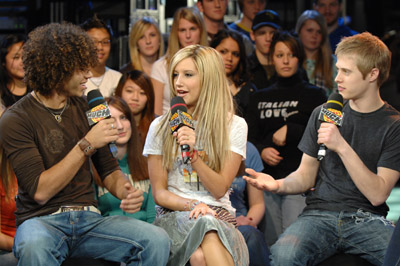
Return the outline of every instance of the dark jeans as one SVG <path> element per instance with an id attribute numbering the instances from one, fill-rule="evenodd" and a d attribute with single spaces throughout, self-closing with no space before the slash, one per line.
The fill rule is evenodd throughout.
<path id="1" fill-rule="evenodd" d="M 359 256 L 375 265 L 381 265 L 384 259 L 385 253 L 393 231 L 393 224 L 383 217 L 360 210 L 356 212 L 337 212 L 317 210 L 309 210 L 303 212 L 299 217 L 281 236 L 278 240 L 271 248 L 271 264 L 275 266 L 315 265 L 336 253 L 338 251 Z"/>
<path id="2" fill-rule="evenodd" d="M 18 262 L 18 260 L 14 257 L 13 253 L 8 251 L 0 250 L 0 265 L 3 266 L 16 266 Z"/>
<path id="3" fill-rule="evenodd" d="M 257 228 L 247 225 L 243 225 L 238 227 L 238 229 L 242 234 L 246 242 L 248 248 L 249 254 L 250 266 L 270 266 L 269 259 L 269 250 L 264 238 L 264 235 Z"/>
<path id="4" fill-rule="evenodd" d="M 400 218 L 399 218 L 389 244 L 385 257 L 383 265 L 386 266 L 400 266 Z"/>

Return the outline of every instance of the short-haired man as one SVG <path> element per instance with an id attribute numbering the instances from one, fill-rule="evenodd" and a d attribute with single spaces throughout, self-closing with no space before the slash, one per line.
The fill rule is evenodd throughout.
<path id="1" fill-rule="evenodd" d="M 256 14 L 253 20 L 250 35 L 251 39 L 255 44 L 255 51 L 248 58 L 249 65 L 250 81 L 255 85 L 254 89 L 259 90 L 271 86 L 275 81 L 275 69 L 269 57 L 270 46 L 274 35 L 280 28 L 280 19 L 278 14 L 272 10 L 263 10 Z"/>
<path id="2" fill-rule="evenodd" d="M 343 23 L 343 20 L 340 20 L 339 17 L 342 10 L 342 0 L 314 0 L 314 9 L 324 16 L 327 23 L 330 43 L 333 52 L 335 50 L 337 45 L 340 41 L 342 37 L 352 36 L 358 33 Z"/>
<path id="3" fill-rule="evenodd" d="M 242 14 L 242 18 L 239 20 L 229 25 L 229 28 L 240 32 L 244 34 L 249 38 L 250 38 L 250 34 L 252 26 L 252 22 L 257 13 L 265 9 L 266 5 L 266 0 L 238 0 L 238 2 L 239 8 Z"/>
<path id="4" fill-rule="evenodd" d="M 320 123 L 318 117 L 322 107 L 315 108 L 298 148 L 304 153 L 299 168 L 283 179 L 275 180 L 270 176 L 247 169 L 247 173 L 256 178 L 243 177 L 251 184 L 268 191 L 285 194 L 299 194 L 308 192 L 306 200 L 307 206 L 297 220 L 288 227 L 271 249 L 273 265 L 315 265 L 339 251 L 360 256 L 375 265 L 381 265 L 393 231 L 393 225 L 386 218 L 388 207 L 385 202 L 399 178 L 400 170 L 400 113 L 380 98 L 379 88 L 389 75 L 391 53 L 382 41 L 368 33 L 364 33 L 342 39 L 336 50 L 338 74 L 336 80 L 340 94 L 346 100 L 343 105 L 343 122 L 340 128 L 330 123 Z M 320 162 L 316 157 L 321 143 L 328 148 L 325 158 Z"/>
<path id="5" fill-rule="evenodd" d="M 224 22 L 224 16 L 225 16 L 228 4 L 228 0 L 197 0 L 197 7 L 201 13 L 202 11 L 204 21 L 206 26 L 208 37 L 208 42 L 211 43 L 211 41 L 218 32 L 219 30 L 229 28 Z M 248 37 L 244 34 L 240 33 L 243 37 L 243 39 L 246 51 L 246 55 L 250 55 L 254 51 L 254 47 L 252 43 Z"/>
<path id="6" fill-rule="evenodd" d="M 25 80 L 33 92 L 27 95 L 4 113 L 0 120 L 0 141 L 17 177 L 19 189 L 16 201 L 17 207 L 16 216 L 17 230 L 14 241 L 13 251 L 20 265 L 60 265 L 68 257 L 82 257 L 103 259 L 111 261 L 120 261 L 130 265 L 166 265 L 169 253 L 169 239 L 165 231 L 148 223 L 124 216 L 102 217 L 96 207 L 92 177 L 89 161 L 95 166 L 104 185 L 112 194 L 121 199 L 121 209 L 127 212 L 135 212 L 139 210 L 143 200 L 142 192 L 133 188 L 121 172 L 117 162 L 108 149 L 107 144 L 119 138 L 115 118 L 103 119 L 90 129 L 84 112 L 88 109 L 88 104 L 82 95 L 86 88 L 85 83 L 92 76 L 89 67 L 97 63 L 96 54 L 93 41 L 82 29 L 71 24 L 58 24 L 54 23 L 34 29 L 29 35 L 29 40 L 24 44 L 23 59 L 25 71 Z"/>
<path id="7" fill-rule="evenodd" d="M 85 21 L 81 26 L 93 40 L 96 48 L 97 53 L 98 63 L 94 66 L 90 68 L 91 73 L 92 71 L 93 76 L 89 78 L 86 84 L 87 90 L 86 88 L 85 94 L 92 90 L 97 89 L 101 92 L 104 97 L 108 97 L 113 95 L 114 91 L 117 86 L 122 75 L 121 73 L 106 66 L 107 61 L 109 57 L 111 50 L 111 45 L 112 31 L 109 25 L 108 25 L 95 15 L 93 17 Z"/>

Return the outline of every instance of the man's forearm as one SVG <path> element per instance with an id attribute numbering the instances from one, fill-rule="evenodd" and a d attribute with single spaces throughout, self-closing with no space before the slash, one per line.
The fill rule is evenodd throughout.
<path id="1" fill-rule="evenodd" d="M 70 183 L 87 158 L 83 152 L 76 144 L 73 149 L 59 162 L 50 168 L 41 173 L 36 191 L 34 197 L 35 201 L 42 205 L 44 204 L 55 195 L 61 191 L 66 185 Z"/>
<path id="2" fill-rule="evenodd" d="M 354 150 L 346 143 L 346 145 L 337 152 L 350 176 L 356 186 L 365 197 L 369 200 L 372 205 L 377 206 L 383 204 L 386 200 L 399 177 L 399 173 L 393 170 L 385 168 L 378 169 L 378 174 L 373 173 L 363 162 Z"/>
<path id="3" fill-rule="evenodd" d="M 279 188 L 277 191 L 278 194 L 300 194 L 305 192 L 312 188 L 315 184 L 317 174 L 319 167 L 319 163 L 316 158 L 310 156 L 304 153 L 300 164 L 297 170 L 288 175 L 286 178 L 278 180 Z"/>

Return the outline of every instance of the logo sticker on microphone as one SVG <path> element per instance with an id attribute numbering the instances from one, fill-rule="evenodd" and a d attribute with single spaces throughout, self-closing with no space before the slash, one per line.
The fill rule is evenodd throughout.
<path id="1" fill-rule="evenodd" d="M 187 113 L 180 110 L 177 110 L 171 117 L 170 122 L 170 126 L 172 133 L 179 129 L 179 127 L 183 126 L 187 126 L 191 128 L 193 128 L 192 117 Z"/>
<path id="2" fill-rule="evenodd" d="M 331 108 L 327 109 L 325 108 L 321 108 L 321 110 L 319 120 L 325 122 L 331 123 L 336 125 L 341 127 L 343 119 L 343 114 L 341 111 Z"/>
<path id="3" fill-rule="evenodd" d="M 86 115 L 88 119 L 89 123 L 90 126 L 110 116 L 110 111 L 108 107 L 107 103 L 103 103 L 96 106 L 90 110 L 86 112 Z"/>

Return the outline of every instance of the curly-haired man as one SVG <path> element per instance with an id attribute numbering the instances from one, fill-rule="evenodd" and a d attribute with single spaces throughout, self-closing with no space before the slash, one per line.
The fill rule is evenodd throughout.
<path id="1" fill-rule="evenodd" d="M 92 74 L 88 69 L 97 63 L 96 53 L 93 42 L 83 30 L 71 24 L 59 24 L 53 23 L 38 28 L 31 32 L 28 40 L 24 47 L 23 58 L 26 82 L 34 90 L 8 110 L 0 120 L 0 140 L 11 163 L 18 180 L 19 190 L 17 198 L 16 222 L 18 226 L 13 250 L 21 265 L 59 265 L 68 257 L 80 257 L 99 258 L 111 261 L 121 261 L 129 265 L 135 265 L 140 261 L 142 265 L 165 265 L 169 254 L 169 238 L 162 229 L 138 220 L 122 216 L 102 217 L 96 207 L 89 161 L 91 159 L 107 189 L 121 200 L 121 208 L 127 212 L 135 212 L 139 210 L 143 199 L 141 192 L 133 188 L 126 180 L 108 149 L 107 144 L 118 139 L 118 133 L 114 119 L 104 119 L 90 129 L 85 115 L 88 105 L 82 94 L 86 88 L 85 84 Z"/>

